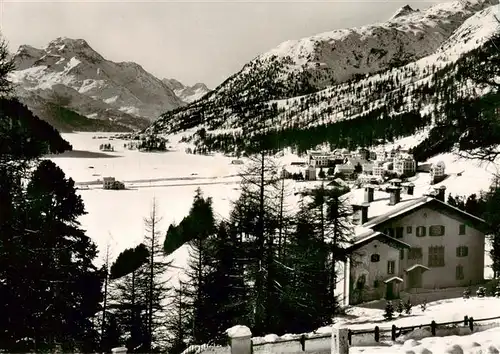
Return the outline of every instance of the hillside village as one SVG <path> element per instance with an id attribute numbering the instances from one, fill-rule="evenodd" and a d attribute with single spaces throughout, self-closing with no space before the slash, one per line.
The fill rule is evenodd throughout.
<path id="1" fill-rule="evenodd" d="M 308 151 L 306 160 L 292 162 L 282 170 L 283 177 L 298 180 L 304 180 L 311 181 L 319 179 L 334 179 L 339 178 L 349 181 L 368 181 L 379 184 L 390 179 L 395 178 L 406 180 L 414 176 L 418 170 L 418 165 L 415 159 L 409 151 L 399 146 L 388 150 L 383 146 L 376 149 L 359 148 L 353 151 L 346 149 L 340 149 L 329 152 L 325 151 Z M 431 177 L 431 184 L 439 183 L 446 177 L 445 172 L 445 166 L 444 162 L 440 161 L 429 166 L 427 172 L 429 172 Z"/>

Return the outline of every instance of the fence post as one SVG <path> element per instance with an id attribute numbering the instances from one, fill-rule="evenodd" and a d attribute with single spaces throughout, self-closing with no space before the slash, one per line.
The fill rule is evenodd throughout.
<path id="1" fill-rule="evenodd" d="M 391 340 L 394 341 L 396 340 L 396 332 L 397 328 L 396 325 L 393 324 L 391 328 Z"/>
<path id="2" fill-rule="evenodd" d="M 375 339 L 375 340 L 378 344 L 380 337 L 379 327 L 377 326 L 376 325 L 374 333 Z"/>
<path id="3" fill-rule="evenodd" d="M 252 343 L 251 339 L 252 335 L 250 330 L 247 326 L 237 325 L 236 326 L 229 328 L 226 332 L 229 337 L 230 344 L 231 354 L 252 354 Z"/>
<path id="4" fill-rule="evenodd" d="M 468 323 L 469 319 L 467 315 L 465 315 L 464 318 L 464 326 L 468 326 Z"/>
<path id="5" fill-rule="evenodd" d="M 304 334 L 302 336 L 301 334 L 300 341 L 302 351 L 305 351 L 305 346 L 306 338 Z"/>
<path id="6" fill-rule="evenodd" d="M 433 320 L 431 323 L 431 333 L 434 337 L 436 334 L 436 328 L 437 326 L 435 321 Z"/>
<path id="7" fill-rule="evenodd" d="M 111 351 L 113 354 L 126 354 L 127 352 L 127 348 L 125 347 L 115 347 L 117 348 L 112 348 Z"/>
<path id="8" fill-rule="evenodd" d="M 332 331 L 331 354 L 349 354 L 349 329 L 345 328 L 341 328 L 337 325 L 332 326 Z"/>
<path id="9" fill-rule="evenodd" d="M 472 333 L 474 328 L 474 322 L 473 324 L 474 320 L 473 322 L 473 317 L 470 317 L 469 320 L 469 327 Z"/>

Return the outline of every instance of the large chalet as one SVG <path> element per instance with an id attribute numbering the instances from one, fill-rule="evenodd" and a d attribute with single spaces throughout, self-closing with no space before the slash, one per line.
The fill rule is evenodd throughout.
<path id="1" fill-rule="evenodd" d="M 403 293 L 412 294 L 439 289 L 464 287 L 481 283 L 484 277 L 485 231 L 486 225 L 483 220 L 445 203 L 445 186 L 437 187 L 433 194 L 418 197 L 413 195 L 413 185 L 407 185 L 403 190 L 400 184 L 396 183 L 385 191 L 380 191 L 371 186 L 351 191 L 348 195 L 353 208 L 353 221 L 356 225 L 354 241 L 347 249 L 350 256 L 344 267 L 344 294 L 346 303 L 351 305 L 374 300 L 399 298 Z"/>

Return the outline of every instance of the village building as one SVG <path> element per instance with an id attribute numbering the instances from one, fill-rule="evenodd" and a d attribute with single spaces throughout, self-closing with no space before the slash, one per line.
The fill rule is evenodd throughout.
<path id="1" fill-rule="evenodd" d="M 120 190 L 125 188 L 125 184 L 119 181 L 116 181 L 114 177 L 103 177 L 103 189 L 110 190 Z"/>
<path id="2" fill-rule="evenodd" d="M 394 172 L 399 175 L 409 177 L 415 175 L 417 166 L 417 164 L 413 156 L 406 154 L 398 154 L 394 159 Z"/>
<path id="3" fill-rule="evenodd" d="M 445 165 L 443 161 L 439 161 L 439 162 L 432 164 L 430 168 L 430 172 L 431 184 L 433 184 L 441 182 L 445 177 Z"/>
<path id="4" fill-rule="evenodd" d="M 344 267 L 344 290 L 345 302 L 352 305 L 364 302 L 383 299 L 392 300 L 403 296 L 423 294 L 427 296 L 437 289 L 466 287 L 484 282 L 485 222 L 481 219 L 445 203 L 445 187 L 436 188 L 432 194 L 415 198 L 411 184 L 401 184 L 409 194 L 402 193 L 401 187 L 391 186 L 384 192 L 375 190 L 374 186 L 354 190 L 346 195 L 352 204 L 355 227 L 354 242 L 347 247 L 348 258 Z"/>
<path id="5" fill-rule="evenodd" d="M 385 170 L 384 165 L 382 161 L 375 161 L 373 164 L 372 168 L 372 172 L 373 176 L 381 178 L 383 178 L 385 174 Z"/>
<path id="6" fill-rule="evenodd" d="M 372 175 L 373 173 L 373 171 L 374 163 L 370 162 L 366 162 L 362 164 L 362 172 L 367 175 Z"/>
<path id="7" fill-rule="evenodd" d="M 365 161 L 369 159 L 370 152 L 368 149 L 364 148 L 358 148 L 353 155 L 355 156 L 352 156 L 358 159 L 363 160 Z"/>
<path id="8" fill-rule="evenodd" d="M 312 166 L 308 166 L 304 171 L 304 179 L 309 181 L 313 181 L 317 179 L 316 172 L 316 168 Z"/>
<path id="9" fill-rule="evenodd" d="M 348 163 L 344 164 L 339 164 L 335 166 L 335 174 L 341 174 L 347 177 L 351 177 L 354 175 L 355 169 L 355 165 Z"/>
<path id="10" fill-rule="evenodd" d="M 319 151 L 308 151 L 308 162 L 307 160 L 308 165 L 315 167 L 325 167 L 329 166 L 330 162 L 332 159 L 332 157 L 330 153 Z"/>
<path id="11" fill-rule="evenodd" d="M 381 161 L 385 161 L 387 158 L 387 154 L 384 147 L 382 146 L 380 147 L 379 147 L 375 150 L 376 160 Z"/>

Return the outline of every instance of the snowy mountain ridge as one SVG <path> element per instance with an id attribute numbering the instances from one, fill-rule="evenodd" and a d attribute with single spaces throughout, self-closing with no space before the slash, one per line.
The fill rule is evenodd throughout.
<path id="1" fill-rule="evenodd" d="M 20 99 L 31 108 L 38 109 L 43 102 L 58 104 L 89 118 L 96 118 L 121 124 L 130 128 L 142 128 L 162 113 L 185 105 L 184 101 L 180 98 L 164 83 L 138 64 L 131 62 L 111 62 L 95 51 L 85 40 L 61 37 L 51 41 L 48 45 L 41 49 L 26 45 L 21 45 L 13 57 L 17 69 L 9 76 L 15 85 L 16 92 Z"/>
<path id="2" fill-rule="evenodd" d="M 498 1 L 458 1 L 433 6 L 428 9 L 398 17 L 382 24 L 366 26 L 360 29 L 334 31 L 304 39 L 286 42 L 246 65 L 243 69 L 198 102 L 165 114 L 148 128 L 147 132 L 167 133 L 204 128 L 212 141 L 223 139 L 244 140 L 241 132 L 274 134 L 288 130 L 292 139 L 297 139 L 292 132 L 319 126 L 326 127 L 340 121 L 361 116 L 379 119 L 384 109 L 394 115 L 409 113 L 438 116 L 442 98 L 436 87 L 454 75 L 452 69 L 447 67 L 463 56 L 482 46 L 499 31 L 497 19 L 499 12 Z M 395 65 L 387 65 L 387 59 L 376 60 L 372 66 L 358 66 L 364 75 L 348 80 L 349 70 L 357 66 L 352 64 L 348 69 L 339 71 L 337 78 L 341 81 L 321 89 L 309 78 L 322 77 L 321 68 L 313 75 L 307 75 L 309 68 L 322 67 L 318 60 L 307 59 L 305 54 L 314 48 L 321 38 L 329 38 L 321 43 L 337 44 L 355 48 L 363 58 L 368 58 L 375 47 L 388 52 L 394 49 L 395 38 L 389 44 L 389 32 L 401 39 L 407 39 L 417 34 L 423 44 L 417 56 L 414 51 L 407 60 Z M 352 37 L 356 33 L 355 38 L 363 38 L 367 45 L 358 48 L 354 43 L 341 44 Z M 466 90 L 466 85 L 461 81 L 456 84 L 460 90 Z M 288 85 L 280 81 L 283 77 L 292 77 Z M 334 69 L 334 65 L 324 65 L 325 72 Z M 415 44 L 401 45 L 406 48 L 418 48 Z M 369 72 L 377 66 L 387 68 Z M 288 58 L 285 64 L 276 58 Z M 299 70 L 296 63 L 304 59 Z M 346 61 L 355 56 L 346 55 Z M 398 28 L 392 32 L 386 28 Z M 407 29 L 402 33 L 401 26 Z M 441 70 L 450 70 L 446 74 Z"/>
<path id="3" fill-rule="evenodd" d="M 163 79 L 162 82 L 166 84 L 182 101 L 186 103 L 190 103 L 195 101 L 201 98 L 205 95 L 211 91 L 204 83 L 197 83 L 192 86 L 187 86 L 183 84 L 179 81 L 175 79 Z"/>

